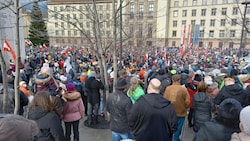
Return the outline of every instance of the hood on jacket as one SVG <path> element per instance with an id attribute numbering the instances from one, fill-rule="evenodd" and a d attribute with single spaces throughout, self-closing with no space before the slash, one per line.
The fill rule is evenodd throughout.
<path id="1" fill-rule="evenodd" d="M 158 109 L 166 107 L 170 104 L 171 104 L 171 102 L 163 97 L 162 95 L 158 94 L 150 93 L 152 94 L 147 94 L 142 97 L 145 98 L 146 101 L 152 106 L 156 108 L 160 108 Z"/>
<path id="2" fill-rule="evenodd" d="M 202 102 L 204 102 L 207 98 L 206 93 L 204 92 L 200 92 L 194 95 L 194 97 L 195 101 Z"/>
<path id="3" fill-rule="evenodd" d="M 224 86 L 225 92 L 226 92 L 225 95 L 239 95 L 243 93 L 244 93 L 244 89 L 242 87 L 241 88 L 239 84 L 234 84 L 232 85 Z"/>
<path id="4" fill-rule="evenodd" d="M 70 101 L 76 100 L 80 98 L 81 96 L 81 94 L 79 92 L 75 91 L 71 92 L 69 92 L 63 95 L 64 97 L 65 98 Z"/>
<path id="5" fill-rule="evenodd" d="M 0 118 L 0 140 L 3 141 L 34 141 L 34 137 L 38 134 L 39 130 L 39 129 L 35 121 L 29 120 L 23 117 L 16 115 L 11 115 L 11 116 Z"/>
<path id="6" fill-rule="evenodd" d="M 31 108 L 28 114 L 28 118 L 33 120 L 37 120 L 45 116 L 48 112 L 44 111 L 43 110 L 40 106 L 38 106 L 36 107 L 32 109 Z"/>

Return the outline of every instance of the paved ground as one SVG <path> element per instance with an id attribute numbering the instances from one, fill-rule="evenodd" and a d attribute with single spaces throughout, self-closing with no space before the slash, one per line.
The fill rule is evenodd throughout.
<path id="1" fill-rule="evenodd" d="M 79 129 L 80 135 L 80 141 L 111 141 L 111 131 L 108 129 L 95 129 L 89 128 L 85 126 L 84 127 L 83 121 L 81 121 L 80 126 L 80 131 Z M 184 124 L 182 133 L 181 137 L 181 141 L 192 141 L 194 133 L 191 127 L 190 129 L 187 124 L 187 120 L 185 120 L 185 124 Z"/>

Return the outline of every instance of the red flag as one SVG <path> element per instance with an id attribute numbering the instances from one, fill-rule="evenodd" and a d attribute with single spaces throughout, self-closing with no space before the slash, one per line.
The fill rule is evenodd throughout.
<path id="1" fill-rule="evenodd" d="M 147 60 L 148 60 L 148 54 L 147 52 L 144 56 L 144 59 Z"/>
<path id="2" fill-rule="evenodd" d="M 180 51 L 180 52 L 183 56 L 185 53 L 185 46 L 183 46 L 185 45 L 181 46 Z"/>
<path id="3" fill-rule="evenodd" d="M 46 46 L 45 42 L 42 47 L 45 49 L 48 49 L 48 46 Z"/>
<path id="4" fill-rule="evenodd" d="M 14 51 L 10 45 L 7 40 L 4 40 L 4 44 L 3 47 L 4 51 L 9 52 L 11 53 L 14 60 L 15 62 L 16 60 L 16 55 Z"/>

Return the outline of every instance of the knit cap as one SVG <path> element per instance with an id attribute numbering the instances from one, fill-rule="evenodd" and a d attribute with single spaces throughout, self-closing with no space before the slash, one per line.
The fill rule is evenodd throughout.
<path id="1" fill-rule="evenodd" d="M 240 115 L 240 120 L 244 129 L 245 133 L 250 136 L 250 106 L 247 106 L 241 110 Z"/>

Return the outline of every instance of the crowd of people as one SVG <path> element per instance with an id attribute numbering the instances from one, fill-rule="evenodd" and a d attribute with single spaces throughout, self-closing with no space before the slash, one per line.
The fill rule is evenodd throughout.
<path id="1" fill-rule="evenodd" d="M 116 84 L 113 84 L 114 74 L 115 73 L 111 62 L 107 63 L 107 71 L 109 82 L 109 88 L 110 92 L 107 96 L 107 101 L 104 103 L 105 84 L 101 81 L 100 71 L 98 65 L 90 54 L 86 58 L 77 51 L 73 51 L 72 53 L 65 56 L 53 53 L 49 54 L 34 53 L 30 58 L 27 58 L 20 72 L 20 81 L 19 85 L 20 103 L 19 115 L 25 118 L 12 116 L 0 119 L 0 139 L 5 137 L 6 130 L 2 130 L 8 124 L 10 124 L 6 118 L 14 119 L 16 123 L 20 120 L 31 123 L 29 124 L 34 130 L 30 131 L 32 134 L 28 140 L 64 141 L 71 141 L 71 133 L 75 141 L 79 141 L 79 122 L 86 117 L 88 125 L 97 125 L 99 116 L 104 116 L 105 107 L 110 117 L 110 129 L 112 132 L 112 141 L 128 140 L 145 141 L 180 141 L 180 137 L 185 119 L 188 119 L 188 126 L 193 129 L 195 135 L 193 141 L 213 141 L 217 140 L 221 141 L 250 140 L 250 113 L 250 86 L 248 86 L 250 80 L 250 76 L 247 69 L 242 70 L 238 69 L 236 63 L 241 64 L 232 59 L 224 58 L 201 56 L 195 61 L 188 56 L 181 56 L 174 52 L 164 59 L 161 55 L 147 57 L 140 61 L 131 59 L 129 56 L 123 60 L 121 69 L 117 72 L 118 78 Z M 8 87 L 11 93 L 14 87 L 15 67 L 11 66 L 7 73 L 8 79 Z M 10 103 L 11 101 L 10 111 L 13 111 L 14 103 L 14 94 L 9 94 Z M 64 123 L 65 128 L 63 130 L 62 123 Z M 71 132 L 73 128 L 73 135 Z"/>

